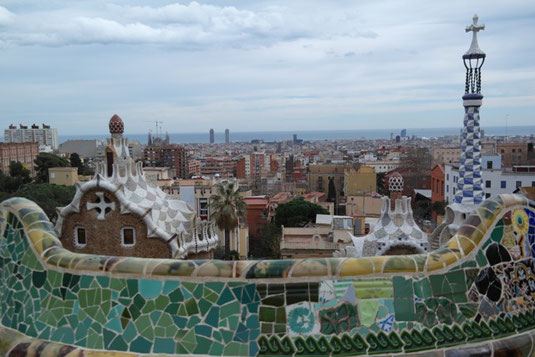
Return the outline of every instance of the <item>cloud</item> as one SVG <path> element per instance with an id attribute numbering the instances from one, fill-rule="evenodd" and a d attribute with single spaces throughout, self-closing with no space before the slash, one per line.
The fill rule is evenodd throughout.
<path id="1" fill-rule="evenodd" d="M 4 26 L 8 25 L 12 23 L 15 17 L 16 16 L 4 7 L 0 6 L 0 26 Z"/>
<path id="2" fill-rule="evenodd" d="M 269 0 L 217 2 L 212 1 L 180 2 L 168 0 L 126 2 L 122 0 L 99 1 L 33 0 L 4 0 L 0 9 L 0 105 L 3 117 L 22 122 L 38 116 L 55 123 L 66 133 L 77 132 L 81 125 L 63 118 L 74 117 L 81 121 L 107 120 L 115 111 L 129 121 L 129 132 L 142 132 L 148 128 L 147 119 L 163 118 L 170 131 L 196 132 L 224 123 L 232 130 L 260 129 L 282 130 L 299 127 L 336 129 L 387 126 L 461 126 L 463 112 L 461 98 L 464 87 L 464 69 L 461 57 L 470 44 L 470 35 L 463 32 L 476 9 L 487 27 L 480 35 L 480 46 L 488 55 L 483 71 L 484 119 L 499 121 L 505 110 L 510 116 L 510 125 L 533 123 L 535 87 L 535 65 L 529 59 L 535 56 L 534 27 L 535 5 L 521 0 L 500 1 L 475 0 L 467 11 L 466 1 L 433 2 L 423 6 L 419 0 L 364 0 L 352 3 L 345 0 L 291 1 Z M 94 132 L 102 132 L 106 125 L 83 128 Z"/>
<path id="3" fill-rule="evenodd" d="M 376 38 L 377 34 L 373 31 L 340 21 L 347 20 L 345 14 L 340 14 L 324 23 L 320 15 L 309 18 L 304 13 L 292 17 L 290 9 L 276 6 L 266 6 L 255 9 L 244 9 L 233 6 L 219 6 L 199 3 L 194 1 L 187 4 L 174 3 L 158 7 L 150 6 L 133 6 L 110 4 L 103 9 L 82 9 L 69 7 L 40 11 L 23 12 L 16 23 L 12 23 L 5 32 L 0 33 L 0 40 L 15 45 L 33 45 L 56 46 L 96 44 L 154 44 L 174 47 L 191 46 L 230 46 L 238 48 L 247 47 L 270 46 L 281 41 L 292 41 L 302 38 L 313 39 L 319 37 L 331 38 L 339 36 L 350 37 Z M 2 22 L 2 8 L 0 8 L 0 25 Z M 5 9 L 7 19 L 9 11 Z M 320 23 L 326 27 L 320 28 Z"/>
<path id="4" fill-rule="evenodd" d="M 239 46 L 241 41 L 252 39 L 260 41 L 276 37 L 294 37 L 299 35 L 291 29 L 285 26 L 279 14 L 271 12 L 255 12 L 248 10 L 240 10 L 235 7 L 207 5 L 192 2 L 186 5 L 176 3 L 159 7 L 110 5 L 108 16 L 81 16 L 77 10 L 48 11 L 40 13 L 30 13 L 21 16 L 18 22 L 0 35 L 0 40 L 14 44 L 55 46 L 89 44 L 109 44 L 113 43 L 126 44 L 162 44 L 179 47 L 183 45 L 215 45 L 221 43 L 233 43 Z M 9 24 L 12 16 L 8 10 L 0 7 L 0 24 Z"/>

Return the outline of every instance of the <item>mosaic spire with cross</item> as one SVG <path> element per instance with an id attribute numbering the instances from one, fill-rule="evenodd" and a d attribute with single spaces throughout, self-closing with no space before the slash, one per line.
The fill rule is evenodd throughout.
<path id="1" fill-rule="evenodd" d="M 462 135 L 461 158 L 461 164 L 459 168 L 459 176 L 455 196 L 455 202 L 464 205 L 478 205 L 486 198 L 482 188 L 481 167 L 481 140 L 479 108 L 482 104 L 483 95 L 481 93 L 481 68 L 485 60 L 486 55 L 479 47 L 477 39 L 477 33 L 485 28 L 485 25 L 478 25 L 478 17 L 476 13 L 473 18 L 473 23 L 466 27 L 466 32 L 473 32 L 471 45 L 467 52 L 463 55 L 463 61 L 466 69 L 465 92 L 463 99 L 463 105 L 465 109 L 464 123 Z"/>

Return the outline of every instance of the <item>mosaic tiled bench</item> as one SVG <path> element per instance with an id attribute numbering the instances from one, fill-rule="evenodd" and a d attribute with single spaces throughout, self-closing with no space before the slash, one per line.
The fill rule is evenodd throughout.
<path id="1" fill-rule="evenodd" d="M 65 250 L 56 236 L 51 224 L 40 208 L 30 201 L 17 198 L 0 203 L 0 295 L 0 355 L 13 356 L 42 356 L 141 355 L 154 354 L 243 356 L 254 355 L 393 355 L 401 353 L 436 356 L 531 356 L 535 329 L 535 268 L 532 256 L 535 250 L 535 203 L 515 195 L 503 195 L 484 202 L 445 247 L 428 254 L 405 256 L 258 261 L 182 261 L 84 255 Z"/>

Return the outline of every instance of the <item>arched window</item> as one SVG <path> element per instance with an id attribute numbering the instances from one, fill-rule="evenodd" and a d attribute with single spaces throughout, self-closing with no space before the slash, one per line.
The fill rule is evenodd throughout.
<path id="1" fill-rule="evenodd" d="M 75 226 L 74 231 L 74 246 L 77 248 L 84 248 L 87 244 L 87 240 L 86 231 L 84 227 L 79 226 Z"/>
<path id="2" fill-rule="evenodd" d="M 134 227 L 122 227 L 121 230 L 121 243 L 123 247 L 128 248 L 134 247 L 136 243 L 136 232 Z"/>

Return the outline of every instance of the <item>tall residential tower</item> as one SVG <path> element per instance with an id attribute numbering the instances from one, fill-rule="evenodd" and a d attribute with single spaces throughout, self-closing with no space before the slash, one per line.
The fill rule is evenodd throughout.
<path id="1" fill-rule="evenodd" d="M 215 141 L 215 135 L 213 127 L 209 132 L 209 136 L 210 144 L 213 144 Z"/>

